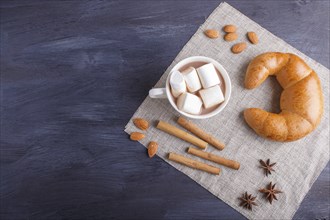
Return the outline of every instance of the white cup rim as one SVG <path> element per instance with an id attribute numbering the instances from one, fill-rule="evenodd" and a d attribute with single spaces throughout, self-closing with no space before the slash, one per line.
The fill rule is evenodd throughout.
<path id="1" fill-rule="evenodd" d="M 225 108 L 229 101 L 231 96 L 231 81 L 227 72 L 223 66 L 217 61 L 211 58 L 203 56 L 191 56 L 193 57 L 189 57 L 182 60 L 173 67 L 170 72 L 167 78 L 166 83 L 166 94 L 169 101 L 173 108 L 181 114 L 189 118 L 198 119 L 204 119 L 212 117 L 218 114 Z M 215 67 L 220 73 L 224 81 L 225 87 L 225 93 L 224 102 L 221 103 L 220 106 L 213 111 L 206 114 L 200 115 L 195 115 L 184 112 L 178 109 L 176 104 L 171 97 L 172 97 L 172 95 L 170 89 L 169 80 L 171 75 L 173 71 L 178 70 L 182 67 L 188 64 L 194 62 L 201 62 L 212 63 Z"/>

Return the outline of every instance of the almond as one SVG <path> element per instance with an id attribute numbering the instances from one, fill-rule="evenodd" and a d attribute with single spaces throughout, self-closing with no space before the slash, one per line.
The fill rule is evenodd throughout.
<path id="1" fill-rule="evenodd" d="M 208 37 L 214 39 L 219 37 L 219 32 L 217 30 L 211 29 L 207 29 L 209 30 L 204 31 L 204 34 Z"/>
<path id="2" fill-rule="evenodd" d="M 147 130 L 149 127 L 149 125 L 148 121 L 144 120 L 146 119 L 140 118 L 135 118 L 133 121 L 134 125 L 138 128 L 142 130 Z"/>
<path id="3" fill-rule="evenodd" d="M 257 44 L 259 40 L 257 34 L 254 32 L 249 32 L 248 31 L 247 36 L 249 40 L 252 44 Z"/>
<path id="4" fill-rule="evenodd" d="M 158 148 L 158 143 L 153 141 L 151 141 L 148 146 L 148 154 L 151 159 L 156 153 Z"/>
<path id="5" fill-rule="evenodd" d="M 244 41 L 243 43 L 239 43 L 232 46 L 231 51 L 235 54 L 241 53 L 242 51 L 246 49 L 247 45 Z"/>
<path id="6" fill-rule="evenodd" d="M 235 25 L 227 25 L 223 27 L 223 30 L 228 33 L 232 33 L 236 31 L 236 29 L 237 29 Z"/>
<path id="7" fill-rule="evenodd" d="M 229 41 L 233 41 L 237 39 L 238 37 L 239 36 L 235 33 L 228 33 L 224 36 L 224 40 Z"/>
<path id="8" fill-rule="evenodd" d="M 145 136 L 145 135 L 139 132 L 132 132 L 130 135 L 130 139 L 134 141 L 142 140 Z"/>

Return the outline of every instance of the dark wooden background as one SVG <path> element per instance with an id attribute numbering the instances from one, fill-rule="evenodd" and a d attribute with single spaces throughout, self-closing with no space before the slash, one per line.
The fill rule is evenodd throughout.
<path id="1" fill-rule="evenodd" d="M 244 219 L 240 214 L 212 195 L 189 178 L 158 158 L 148 159 L 145 148 L 138 143 L 129 141 L 123 130 L 129 119 L 182 47 L 213 10 L 219 5 L 220 1 L 132 1 L 83 1 L 10 0 L 1 2 L 1 219 L 197 219 Z M 306 0 L 287 1 L 271 0 L 237 0 L 228 2 L 261 25 L 322 64 L 329 68 L 329 0 L 310 1 Z M 313 186 L 296 214 L 294 219 L 329 219 L 329 164 Z"/>

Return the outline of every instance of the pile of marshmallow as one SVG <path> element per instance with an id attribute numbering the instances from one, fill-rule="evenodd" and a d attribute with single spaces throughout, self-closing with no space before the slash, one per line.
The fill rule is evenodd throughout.
<path id="1" fill-rule="evenodd" d="M 220 80 L 216 70 L 212 63 L 208 63 L 198 68 L 190 67 L 181 72 L 177 71 L 172 72 L 170 79 L 171 90 L 172 94 L 177 100 L 177 105 L 178 109 L 184 112 L 191 114 L 200 114 L 202 110 L 202 105 L 206 109 L 216 106 L 224 101 L 224 97 L 222 91 L 220 87 Z"/>

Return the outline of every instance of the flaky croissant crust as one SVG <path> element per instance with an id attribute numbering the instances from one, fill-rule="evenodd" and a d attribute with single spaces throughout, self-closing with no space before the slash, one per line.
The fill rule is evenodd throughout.
<path id="1" fill-rule="evenodd" d="M 257 87 L 270 75 L 274 75 L 283 89 L 280 100 L 280 106 L 281 112 L 278 114 L 272 113 L 256 108 L 249 108 L 244 111 L 244 117 L 248 125 L 258 134 L 264 137 L 277 141 L 295 141 L 305 136 L 314 130 L 320 122 L 323 112 L 323 96 L 320 81 L 317 75 L 301 58 L 296 55 L 288 53 L 271 52 L 262 54 L 254 58 L 248 66 L 245 78 L 245 88 L 252 89 Z"/>

